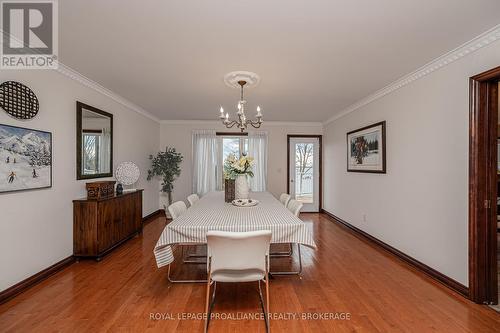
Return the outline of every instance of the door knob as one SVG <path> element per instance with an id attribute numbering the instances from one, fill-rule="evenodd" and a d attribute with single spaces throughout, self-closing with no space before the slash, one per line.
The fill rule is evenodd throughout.
<path id="1" fill-rule="evenodd" d="M 289 181 L 292 183 L 295 181 L 292 179 Z"/>

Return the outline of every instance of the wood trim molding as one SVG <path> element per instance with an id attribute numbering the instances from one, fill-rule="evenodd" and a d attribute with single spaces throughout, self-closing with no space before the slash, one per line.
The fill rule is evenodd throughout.
<path id="1" fill-rule="evenodd" d="M 72 255 L 66 258 L 37 273 L 18 283 L 12 286 L 7 289 L 0 292 L 0 304 L 4 303 L 12 298 L 17 295 L 27 290 L 33 286 L 41 282 L 61 270 L 75 262 L 75 259 Z"/>
<path id="2" fill-rule="evenodd" d="M 248 136 L 248 132 L 216 132 L 216 135 L 219 136 Z"/>
<path id="3" fill-rule="evenodd" d="M 470 299 L 477 303 L 488 303 L 497 304 L 498 300 L 497 283 L 497 215 L 496 209 L 497 185 L 497 179 L 498 101 L 498 80 L 500 80 L 500 67 L 498 67 L 470 78 L 469 146 L 469 277 Z"/>
<path id="4" fill-rule="evenodd" d="M 442 68 L 480 49 L 500 40 L 500 24 L 491 29 L 432 61 L 423 66 L 411 73 L 406 75 L 383 88 L 340 111 L 340 112 L 333 116 L 323 123 L 325 126 L 334 121 L 354 111 L 397 90 Z"/>
<path id="5" fill-rule="evenodd" d="M 319 158 L 319 212 L 323 211 L 322 210 L 323 194 L 323 156 L 322 139 L 322 135 L 316 134 L 288 134 L 287 137 L 287 194 L 291 193 L 290 192 L 290 138 L 319 138 L 319 153 L 320 151 Z"/>
<path id="6" fill-rule="evenodd" d="M 165 214 L 165 210 L 163 209 L 159 209 L 155 211 L 142 218 L 142 222 L 143 226 L 153 221 L 159 217 L 166 217 Z"/>
<path id="7" fill-rule="evenodd" d="M 469 288 L 457 281 L 449 277 L 404 253 L 399 250 L 376 238 L 347 222 L 339 218 L 333 214 L 323 209 L 320 211 L 330 218 L 330 220 L 345 228 L 359 238 L 369 242 L 369 243 L 386 251 L 403 261 L 449 288 L 468 298 L 469 296 Z"/>

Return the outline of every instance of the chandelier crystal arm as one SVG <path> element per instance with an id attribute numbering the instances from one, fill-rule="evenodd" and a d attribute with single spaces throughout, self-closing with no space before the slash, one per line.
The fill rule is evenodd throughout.
<path id="1" fill-rule="evenodd" d="M 226 128 L 230 128 L 234 127 L 234 126 L 239 124 L 238 122 L 233 120 L 234 121 L 225 121 L 223 122 L 226 127 Z"/>

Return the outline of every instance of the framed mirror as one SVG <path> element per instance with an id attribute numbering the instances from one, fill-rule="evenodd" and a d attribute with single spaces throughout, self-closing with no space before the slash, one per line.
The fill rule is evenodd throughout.
<path id="1" fill-rule="evenodd" d="M 77 101 L 77 180 L 107 177 L 112 177 L 113 157 L 113 115 L 109 113 Z"/>

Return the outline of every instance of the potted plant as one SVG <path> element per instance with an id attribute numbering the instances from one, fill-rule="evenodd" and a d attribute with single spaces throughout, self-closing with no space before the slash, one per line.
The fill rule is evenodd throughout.
<path id="1" fill-rule="evenodd" d="M 183 158 L 182 154 L 177 152 L 175 148 L 166 147 L 165 151 L 158 152 L 156 156 L 150 155 L 149 159 L 153 162 L 150 170 L 148 172 L 147 180 L 151 180 L 153 177 L 158 176 L 162 178 L 161 188 L 161 192 L 167 193 L 168 197 L 168 205 L 172 204 L 172 192 L 174 187 L 173 184 L 175 180 L 181 173 L 180 164 Z"/>

